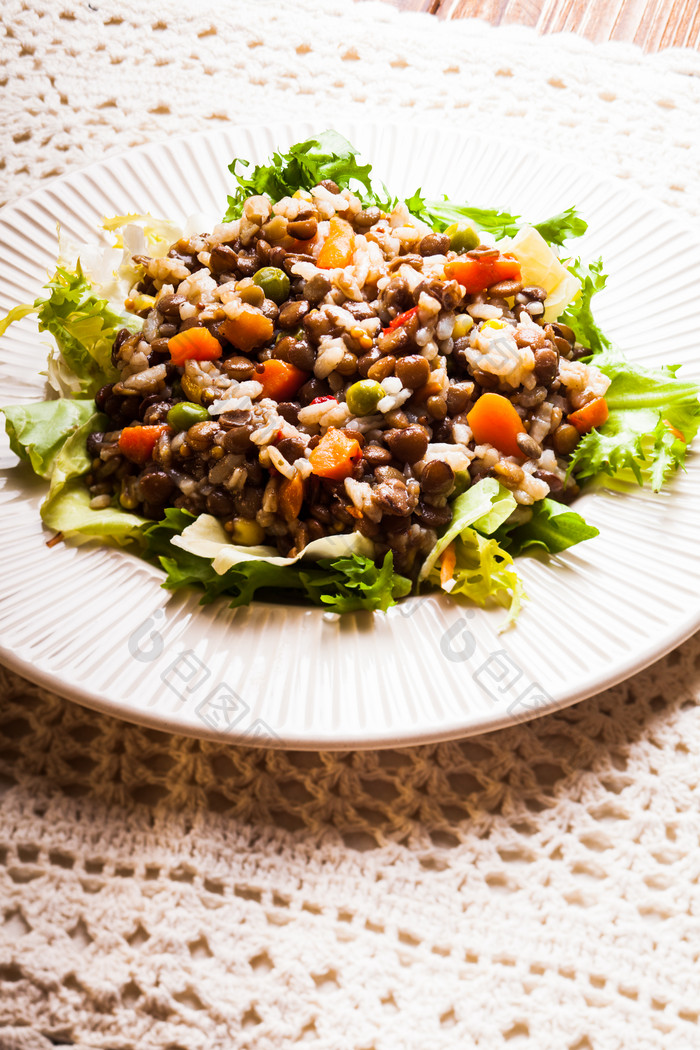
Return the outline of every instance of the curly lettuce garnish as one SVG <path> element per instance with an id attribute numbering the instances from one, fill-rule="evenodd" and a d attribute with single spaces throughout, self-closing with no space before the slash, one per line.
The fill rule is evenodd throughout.
<path id="1" fill-rule="evenodd" d="M 240 217 L 245 200 L 253 194 L 264 194 L 274 201 L 293 194 L 300 189 L 309 189 L 326 179 L 334 181 L 340 188 L 348 188 L 354 183 L 359 183 L 369 195 L 373 192 L 370 178 L 371 164 L 359 165 L 356 159 L 358 152 L 345 138 L 334 131 L 328 130 L 315 137 L 291 146 L 287 153 L 274 152 L 269 164 L 256 166 L 248 177 L 236 172 L 237 165 L 249 168 L 249 161 L 236 158 L 229 167 L 238 184 L 238 188 L 234 194 L 228 196 L 228 209 L 222 221 L 229 222 Z"/>
<path id="2" fill-rule="evenodd" d="M 596 366 L 612 380 L 606 396 L 609 413 L 607 421 L 602 427 L 584 436 L 575 449 L 570 464 L 570 470 L 578 480 L 603 474 L 613 476 L 629 470 L 640 485 L 647 479 L 654 491 L 658 491 L 674 471 L 683 465 L 689 444 L 696 434 L 700 425 L 700 391 L 697 384 L 675 377 L 679 366 L 665 366 L 657 370 L 633 367 L 613 350 L 595 355 L 593 359 Z"/>
<path id="3" fill-rule="evenodd" d="M 358 533 L 327 537 L 311 544 L 296 558 L 283 558 L 272 547 L 242 547 L 232 544 L 217 520 L 208 514 L 196 518 L 187 512 L 168 508 L 162 521 L 148 527 L 145 533 L 148 554 L 158 561 L 167 574 L 162 586 L 173 591 L 192 584 L 204 590 L 199 604 L 207 604 L 223 594 L 229 598 L 231 608 L 247 604 L 255 597 L 273 597 L 283 590 L 286 597 L 299 597 L 337 613 L 361 610 L 386 610 L 411 591 L 411 581 L 394 572 L 392 553 L 386 554 L 380 566 L 371 558 L 372 545 Z"/>
<path id="4" fill-rule="evenodd" d="M 143 322 L 134 315 L 119 311 L 105 299 L 100 297 L 84 275 L 78 262 L 75 272 L 59 266 L 45 287 L 48 294 L 38 296 L 33 304 L 14 308 L 0 323 L 0 335 L 15 321 L 31 313 L 37 313 L 39 332 L 47 331 L 54 337 L 60 354 L 61 364 L 67 368 L 73 381 L 66 392 L 76 393 L 80 396 L 93 396 L 100 387 L 117 379 L 117 372 L 111 362 L 112 345 L 118 331 L 125 327 L 136 332 Z"/>

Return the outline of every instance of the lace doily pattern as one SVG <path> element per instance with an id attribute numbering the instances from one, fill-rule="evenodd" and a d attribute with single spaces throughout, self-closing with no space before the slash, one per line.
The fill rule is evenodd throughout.
<path id="1" fill-rule="evenodd" d="M 12 1047 L 3 1031 L 26 1025 L 57 1042 L 79 1041 L 94 1048 L 274 1048 L 305 1042 L 322 1049 L 369 1048 L 537 1045 L 548 1050 L 638 1047 L 689 1048 L 698 1040 L 697 879 L 700 641 L 695 639 L 628 683 L 551 717 L 462 743 L 370 753 L 301 753 L 242 749 L 161 734 L 92 713 L 6 674 L 2 678 L 0 845 L 0 1047 Z"/>
<path id="2" fill-rule="evenodd" d="M 364 754 L 264 751 L 171 737 L 84 710 L 5 672 L 0 679 L 0 1050 L 37 1050 L 70 1045 L 79 1050 L 269 1050 L 302 1043 L 323 1050 L 451 1050 L 459 1046 L 553 1050 L 686 1050 L 700 1041 L 697 960 L 700 640 L 695 639 L 628 683 L 556 715 L 466 742 Z M 584 164 L 597 163 L 671 204 L 698 223 L 700 58 L 681 50 L 643 59 L 636 50 L 465 22 L 447 24 L 375 3 L 245 0 L 226 6 L 206 0 L 176 14 L 166 1 L 107 0 L 78 6 L 54 0 L 5 0 L 1 107 L 0 197 L 12 200 L 44 179 L 118 149 L 232 120 L 248 122 L 297 116 L 331 125 L 338 115 L 445 122 L 519 140 L 536 139 Z"/>
<path id="3" fill-rule="evenodd" d="M 538 141 L 587 165 L 593 162 L 654 192 L 660 199 L 693 209 L 700 147 L 695 129 L 700 125 L 700 53 L 677 48 L 643 58 L 635 47 L 614 42 L 598 47 L 573 36 L 541 37 L 519 26 L 494 28 L 476 20 L 442 22 L 426 14 L 401 14 L 384 3 L 329 0 L 320 7 L 314 0 L 239 0 L 229 5 L 202 0 L 175 15 L 168 1 L 108 0 L 77 5 L 64 0 L 5 0 L 1 17 L 5 31 L 0 119 L 4 141 L 0 166 L 0 201 L 14 198 L 46 178 L 102 157 L 106 152 L 218 125 L 223 121 L 246 123 L 293 118 L 317 120 L 320 128 L 331 125 L 339 112 L 374 119 L 439 121 L 480 132 Z"/>

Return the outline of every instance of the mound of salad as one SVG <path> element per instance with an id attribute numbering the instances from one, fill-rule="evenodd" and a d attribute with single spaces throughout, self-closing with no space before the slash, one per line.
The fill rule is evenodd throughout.
<path id="1" fill-rule="evenodd" d="M 94 540 L 125 545 L 165 569 L 165 588 L 199 587 L 206 603 L 224 594 L 233 607 L 258 599 L 311 602 L 331 611 L 385 610 L 404 596 L 432 588 L 483 606 L 495 602 L 507 608 L 512 623 L 524 594 L 513 558 L 530 549 L 556 554 L 598 534 L 573 507 L 581 485 L 603 475 L 632 478 L 657 490 L 682 463 L 700 422 L 698 387 L 677 377 L 675 367 L 646 370 L 629 364 L 596 325 L 590 303 L 606 282 L 602 260 L 584 263 L 567 244 L 588 228 L 573 208 L 532 225 L 516 215 L 421 195 L 402 201 L 376 185 L 350 142 L 328 130 L 253 168 L 238 158 L 229 166 L 237 185 L 222 219 L 208 234 L 145 214 L 105 218 L 100 243 L 72 247 L 60 235 L 57 267 L 34 304 L 16 307 L 0 324 L 0 336 L 13 321 L 33 313 L 55 342 L 46 369 L 50 399 L 2 408 L 12 450 L 50 485 L 40 513 L 56 542 Z"/>

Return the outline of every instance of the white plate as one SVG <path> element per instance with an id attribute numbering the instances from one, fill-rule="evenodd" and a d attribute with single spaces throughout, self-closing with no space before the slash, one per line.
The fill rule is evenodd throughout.
<path id="1" fill-rule="evenodd" d="M 330 622 L 320 610 L 259 603 L 232 612 L 224 601 L 202 608 L 195 593 L 172 595 L 160 588 L 161 574 L 136 557 L 104 547 L 48 547 L 38 508 L 45 487 L 17 465 L 2 439 L 0 546 L 3 556 L 0 608 L 0 655 L 5 663 L 32 680 L 94 708 L 137 722 L 188 734 L 297 747 L 364 747 L 423 742 L 471 734 L 563 707 L 627 677 L 679 643 L 700 625 L 700 560 L 693 555 L 700 508 L 700 456 L 689 456 L 688 468 L 660 496 L 635 488 L 590 492 L 576 507 L 601 535 L 546 563 L 524 557 L 517 562 L 530 599 L 514 631 L 497 634 L 504 613 L 466 608 L 439 597 L 411 599 L 386 614 L 356 614 Z M 591 227 L 576 249 L 587 257 L 604 256 L 611 282 L 596 304 L 600 323 L 632 360 L 643 364 L 682 363 L 688 378 L 700 379 L 695 291 L 700 284 L 700 246 L 673 213 L 610 179 L 535 149 L 513 151 L 512 143 L 426 128 L 341 126 L 394 192 L 409 194 L 418 186 L 486 206 L 509 208 L 537 220 L 575 203 Z M 53 264 L 57 221 L 73 241 L 87 240 L 104 215 L 146 211 L 180 220 L 197 210 L 219 218 L 233 183 L 226 166 L 235 155 L 261 162 L 273 151 L 320 130 L 299 124 L 253 129 L 237 128 L 133 150 L 54 181 L 0 213 L 0 309 L 34 299 Z M 0 342 L 0 403 L 42 399 L 46 346 L 30 317 L 12 328 Z"/>

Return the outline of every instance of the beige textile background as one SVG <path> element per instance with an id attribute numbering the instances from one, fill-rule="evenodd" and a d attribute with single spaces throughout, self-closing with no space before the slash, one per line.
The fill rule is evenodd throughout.
<path id="1" fill-rule="evenodd" d="M 50 1046 L 261 1050 L 303 1044 L 323 1050 L 419 1050 L 536 1047 L 541 1050 L 689 1049 L 700 1044 L 699 913 L 700 643 L 695 638 L 648 671 L 557 716 L 460 743 L 366 754 L 275 752 L 172 737 L 84 710 L 9 673 L 0 672 L 0 1050 L 43 1050 Z M 0 199 L 14 199 L 49 177 L 119 148 L 228 121 L 316 116 L 325 127 L 336 112 L 453 123 L 535 144 L 541 137 L 584 164 L 594 162 L 650 191 L 698 225 L 700 62 L 691 52 L 672 52 L 644 59 L 631 48 L 552 38 L 470 22 L 446 25 L 421 15 L 400 15 L 384 5 L 304 0 L 190 4 L 103 0 L 77 6 L 54 0 L 5 0 L 0 17 L 5 35 L 0 44 Z"/>

